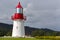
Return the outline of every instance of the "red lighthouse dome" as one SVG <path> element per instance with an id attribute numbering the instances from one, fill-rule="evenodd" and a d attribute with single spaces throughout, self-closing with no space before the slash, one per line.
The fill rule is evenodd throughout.
<path id="1" fill-rule="evenodd" d="M 20 1 L 16 7 L 17 9 L 17 13 L 16 13 L 12 16 L 12 20 L 16 20 L 19 19 L 24 20 L 25 18 L 23 15 L 23 9 L 20 3 Z M 21 10 L 21 8 L 22 8 L 22 9 Z"/>
<path id="2" fill-rule="evenodd" d="M 20 5 L 20 1 L 16 7 L 17 8 L 22 8 L 21 3 Z"/>

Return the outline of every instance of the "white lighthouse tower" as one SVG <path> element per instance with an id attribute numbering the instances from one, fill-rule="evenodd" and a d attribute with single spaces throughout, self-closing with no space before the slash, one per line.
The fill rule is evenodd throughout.
<path id="1" fill-rule="evenodd" d="M 25 17 L 24 17 L 23 13 L 23 9 L 20 3 L 20 1 L 16 7 L 16 11 L 17 10 L 15 14 L 12 16 L 13 24 L 12 37 L 24 37 L 25 35 L 24 22 Z"/>

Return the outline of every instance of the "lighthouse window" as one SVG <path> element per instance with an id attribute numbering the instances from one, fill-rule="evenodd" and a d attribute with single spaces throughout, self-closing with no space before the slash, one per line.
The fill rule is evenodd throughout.
<path id="1" fill-rule="evenodd" d="M 19 13 L 22 13 L 22 9 L 18 10 L 21 12 Z"/>
<path id="2" fill-rule="evenodd" d="M 17 13 L 22 13 L 22 8 L 17 8 Z"/>
<path id="3" fill-rule="evenodd" d="M 15 28 L 18 29 L 18 26 Z"/>

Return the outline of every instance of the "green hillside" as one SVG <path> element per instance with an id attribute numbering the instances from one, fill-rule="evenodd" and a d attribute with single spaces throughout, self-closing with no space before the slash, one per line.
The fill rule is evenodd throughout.
<path id="1" fill-rule="evenodd" d="M 60 31 L 55 31 L 50 29 L 44 28 L 39 28 L 41 29 L 37 28 L 33 28 L 28 26 L 25 26 L 25 35 L 30 36 L 35 36 L 33 37 L 38 36 L 60 36 Z M 12 32 L 12 26 L 13 28 L 12 24 L 10 24 L 0 23 L 0 37 L 3 36 L 11 36 Z"/>

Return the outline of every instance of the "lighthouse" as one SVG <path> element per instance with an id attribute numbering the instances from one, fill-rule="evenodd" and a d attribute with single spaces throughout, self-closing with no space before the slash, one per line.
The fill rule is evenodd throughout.
<path id="1" fill-rule="evenodd" d="M 14 13 L 14 14 L 11 18 L 13 21 L 13 26 L 12 33 L 12 37 L 25 37 L 25 33 L 24 24 L 24 20 L 26 19 L 23 14 L 23 8 L 20 3 L 20 1 L 16 7 L 16 13 Z"/>

